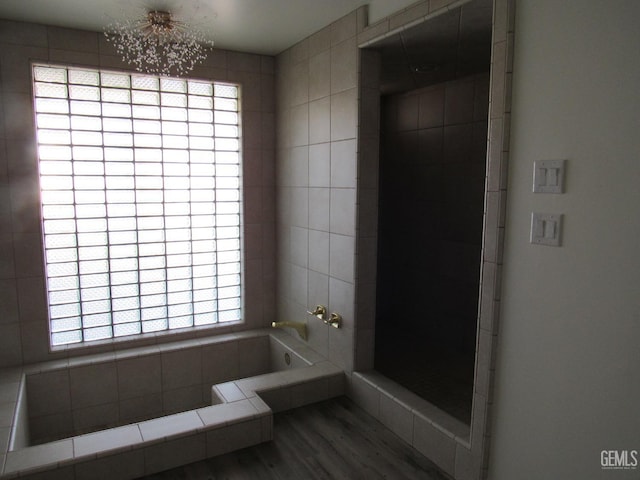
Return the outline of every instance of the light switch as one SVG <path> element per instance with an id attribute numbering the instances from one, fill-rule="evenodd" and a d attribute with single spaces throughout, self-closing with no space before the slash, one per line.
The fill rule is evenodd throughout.
<path id="1" fill-rule="evenodd" d="M 564 193 L 563 185 L 564 181 L 565 160 L 540 160 L 534 162 L 533 193 Z"/>
<path id="2" fill-rule="evenodd" d="M 560 246 L 560 242 L 562 221 L 562 214 L 550 214 L 536 213 L 532 213 L 531 226 L 531 238 L 530 240 L 532 244 L 537 244 L 553 246 Z"/>

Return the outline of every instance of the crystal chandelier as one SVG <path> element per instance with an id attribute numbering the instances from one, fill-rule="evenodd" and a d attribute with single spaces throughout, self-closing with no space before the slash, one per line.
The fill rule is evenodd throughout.
<path id="1" fill-rule="evenodd" d="M 132 65 L 140 72 L 169 76 L 181 76 L 187 74 L 198 64 L 205 60 L 207 53 L 213 46 L 213 42 L 207 40 L 202 33 L 172 18 L 172 13 L 164 11 L 149 11 L 145 19 L 119 21 L 115 22 L 106 28 L 105 35 L 108 41 L 112 43 L 124 61 Z"/>

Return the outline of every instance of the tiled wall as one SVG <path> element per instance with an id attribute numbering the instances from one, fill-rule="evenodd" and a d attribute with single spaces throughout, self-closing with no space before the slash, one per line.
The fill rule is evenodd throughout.
<path id="1" fill-rule="evenodd" d="M 383 254 L 379 255 L 378 302 L 378 329 L 393 329 L 394 322 L 401 316 L 403 326 L 427 343 L 437 346 L 445 342 L 448 348 L 472 353 L 475 345 L 479 284 L 486 157 L 489 74 L 481 74 L 401 94 L 385 97 L 382 106 L 382 152 L 381 156 L 379 248 Z"/>
<path id="2" fill-rule="evenodd" d="M 202 345 L 195 342 L 180 342 L 172 347 L 152 352 L 143 351 L 96 363 L 48 369 L 26 375 L 30 436 L 32 445 L 153 418 L 211 405 L 211 386 L 222 382 L 266 373 L 269 368 L 269 337 L 264 335 Z"/>
<path id="3" fill-rule="evenodd" d="M 331 24 L 279 55 L 276 62 L 277 134 L 276 160 L 277 184 L 277 314 L 279 320 L 306 321 L 309 329 L 309 345 L 347 371 L 353 370 L 355 271 L 357 126 L 358 122 L 358 62 L 357 35 L 364 23 L 364 10 L 360 9 Z M 333 329 L 306 312 L 318 304 L 325 305 L 329 311 L 341 314 L 343 318 L 342 329 Z"/>
<path id="4" fill-rule="evenodd" d="M 0 20 L 0 367 L 30 363 L 73 354 L 74 350 L 50 354 L 48 344 L 47 312 L 42 254 L 38 178 L 31 90 L 30 61 L 36 61 L 128 70 L 100 33 Z M 274 57 L 232 52 L 214 49 L 204 64 L 193 71 L 193 77 L 241 83 L 242 89 L 242 109 L 245 265 L 245 324 L 234 329 L 265 327 L 274 319 L 275 249 L 275 227 L 274 152 L 275 140 Z M 100 347 L 91 347 L 90 352 L 119 349 L 124 343 L 112 342 Z M 172 335 L 154 335 L 142 341 L 148 343 L 177 339 Z M 209 334 L 209 329 L 185 334 L 180 337 Z M 229 331 L 230 327 L 221 327 L 219 331 Z"/>

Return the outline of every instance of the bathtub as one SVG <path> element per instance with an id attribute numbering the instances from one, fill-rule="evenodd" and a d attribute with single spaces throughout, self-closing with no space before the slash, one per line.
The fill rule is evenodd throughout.
<path id="1" fill-rule="evenodd" d="M 129 479 L 151 474 L 273 439 L 273 413 L 338 396 L 344 393 L 343 372 L 300 341 L 280 330 L 264 329 L 137 348 L 106 354 L 90 355 L 0 371 L 0 479 L 20 478 L 91 479 Z"/>

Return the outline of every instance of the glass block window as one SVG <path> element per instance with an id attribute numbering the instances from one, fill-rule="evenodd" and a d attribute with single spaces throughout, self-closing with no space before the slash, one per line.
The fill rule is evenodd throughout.
<path id="1" fill-rule="evenodd" d="M 241 281 L 239 91 L 235 85 L 89 69 L 33 65 L 35 111 L 39 160 L 43 227 L 51 342 L 55 346 L 241 320 Z"/>

